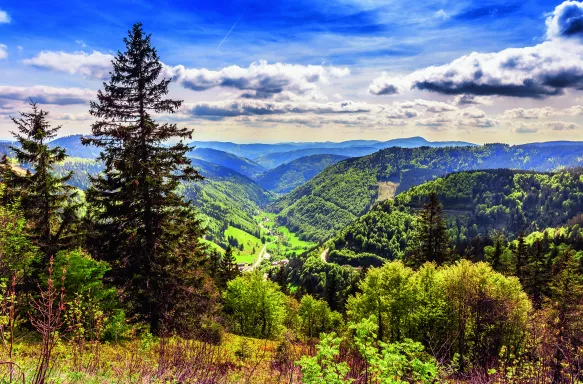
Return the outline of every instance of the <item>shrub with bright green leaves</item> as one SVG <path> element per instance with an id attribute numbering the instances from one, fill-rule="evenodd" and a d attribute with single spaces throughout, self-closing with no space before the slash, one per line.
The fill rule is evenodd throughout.
<path id="1" fill-rule="evenodd" d="M 334 332 L 329 334 L 322 334 L 320 343 L 316 346 L 317 352 L 315 356 L 303 356 L 298 362 L 301 368 L 302 376 L 302 383 L 307 384 L 321 384 L 319 383 L 334 384 L 350 383 L 354 380 L 345 378 L 351 370 L 346 362 L 338 362 L 337 360 L 340 353 L 340 346 L 341 338 L 337 337 Z"/>
<path id="2" fill-rule="evenodd" d="M 286 317 L 286 296 L 280 291 L 280 287 L 275 283 L 265 279 L 259 271 L 245 274 L 228 282 L 226 290 L 223 295 L 225 311 L 230 317 L 232 330 L 236 333 L 246 336 L 262 338 L 274 338 L 283 332 L 283 324 Z"/>
<path id="3" fill-rule="evenodd" d="M 66 315 L 68 329 L 80 338 L 118 340 L 127 336 L 130 329 L 125 318 L 125 314 L 117 297 L 117 293 L 115 288 L 104 283 L 104 277 L 110 268 L 106 262 L 93 259 L 87 252 L 81 249 L 58 252 L 54 260 L 54 270 L 58 277 L 65 270 L 65 278 L 63 282 L 59 279 L 54 279 L 58 290 L 63 283 L 69 310 Z"/>
<path id="4" fill-rule="evenodd" d="M 388 263 L 380 268 L 371 269 L 360 285 L 361 292 L 348 300 L 348 317 L 355 324 L 374 316 L 376 323 L 376 338 L 386 343 L 403 342 L 408 339 L 420 342 L 434 350 L 445 352 L 437 357 L 457 364 L 459 371 L 478 366 L 486 365 L 500 357 L 508 358 L 523 348 L 529 313 L 531 309 L 530 301 L 516 278 L 508 277 L 496 272 L 487 263 L 474 263 L 464 260 L 455 264 L 438 268 L 431 264 L 426 264 L 416 271 L 404 266 L 400 261 Z"/>
<path id="5" fill-rule="evenodd" d="M 438 373 L 437 363 L 434 358 L 425 352 L 422 344 L 407 339 L 403 342 L 388 344 L 377 340 L 377 325 L 375 316 L 357 323 L 351 323 L 349 327 L 355 331 L 354 341 L 362 356 L 368 362 L 370 375 L 383 384 L 432 383 L 437 379 Z"/>

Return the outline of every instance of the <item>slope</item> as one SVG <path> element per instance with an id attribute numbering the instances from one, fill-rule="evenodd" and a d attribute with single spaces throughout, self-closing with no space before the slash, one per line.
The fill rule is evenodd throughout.
<path id="1" fill-rule="evenodd" d="M 398 193 L 424 182 L 449 173 L 464 170 L 510 168 L 526 170 L 551 171 L 567 166 L 576 166 L 582 164 L 583 145 L 523 146 L 511 146 L 500 144 L 492 144 L 476 147 L 453 147 L 433 148 L 423 147 L 410 149 L 400 148 L 389 148 L 364 157 L 344 160 L 328 168 L 308 182 L 279 199 L 271 208 L 277 215 L 277 222 L 298 233 L 301 238 L 316 241 L 323 241 L 365 213 L 378 198 L 379 183 L 386 182 L 399 183 Z"/>
<path id="2" fill-rule="evenodd" d="M 246 158 L 240 157 L 228 152 L 207 148 L 195 148 L 194 150 L 189 152 L 188 156 L 228 168 L 252 179 L 267 171 L 267 169 L 256 163 Z"/>
<path id="3" fill-rule="evenodd" d="M 583 169 L 578 169 L 553 173 L 540 173 L 525 171 L 502 170 L 471 171 L 456 173 L 416 186 L 396 197 L 395 201 L 387 200 L 374 205 L 369 212 L 338 232 L 325 246 L 329 250 L 328 261 L 356 266 L 379 265 L 384 261 L 402 257 L 409 247 L 414 247 L 416 243 L 416 211 L 424 205 L 434 191 L 443 205 L 449 234 L 453 244 L 467 244 L 469 240 L 498 233 L 512 239 L 521 231 L 528 233 L 539 229 L 564 225 L 583 212 Z"/>
<path id="4" fill-rule="evenodd" d="M 311 179 L 327 167 L 347 158 L 347 156 L 337 155 L 319 154 L 321 155 L 315 155 L 303 157 L 282 165 L 263 174 L 256 179 L 257 183 L 267 190 L 278 193 L 286 193 L 303 184 Z"/>

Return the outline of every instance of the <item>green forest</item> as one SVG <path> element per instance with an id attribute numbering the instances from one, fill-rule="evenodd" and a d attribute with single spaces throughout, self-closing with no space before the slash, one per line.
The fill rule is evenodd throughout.
<path id="1" fill-rule="evenodd" d="M 212 144 L 218 148 L 193 148 L 193 130 L 156 117 L 178 112 L 183 101 L 168 97 L 170 79 L 163 76 L 164 65 L 141 23 L 136 23 L 123 40 L 125 47 L 115 55 L 111 74 L 90 103 L 91 135 L 58 137 L 61 127 L 53 124 L 51 113 L 31 98 L 29 107 L 12 118 L 14 141 L 1 144 L 0 178 L 0 382 L 5 383 L 360 383 L 364 384 L 441 383 L 582 383 L 583 377 L 583 144 L 470 145 L 421 141 L 421 146 L 355 142 L 354 146 L 333 148 L 331 143 L 291 144 Z"/>

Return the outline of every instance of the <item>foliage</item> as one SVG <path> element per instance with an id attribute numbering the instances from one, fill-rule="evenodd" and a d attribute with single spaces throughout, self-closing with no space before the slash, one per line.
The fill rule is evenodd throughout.
<path id="1" fill-rule="evenodd" d="M 301 329 L 304 335 L 309 338 L 317 337 L 321 333 L 330 332 L 334 330 L 339 331 L 342 326 L 342 317 L 338 312 L 332 311 L 330 309 L 327 302 L 323 300 L 316 300 L 312 295 L 304 295 L 300 302 L 299 311 L 298 311 L 301 323 Z"/>
<path id="2" fill-rule="evenodd" d="M 353 380 L 345 378 L 350 369 L 346 362 L 335 362 L 340 352 L 339 349 L 341 339 L 334 333 L 329 334 L 322 334 L 320 343 L 317 346 L 317 351 L 316 355 L 311 357 L 307 356 L 303 356 L 298 362 L 302 369 L 302 383 L 307 384 L 316 384 L 321 383 L 334 384 L 351 383 Z"/>
<path id="3" fill-rule="evenodd" d="M 383 384 L 429 383 L 433 383 L 438 377 L 438 371 L 437 362 L 430 356 L 423 353 L 425 347 L 420 343 L 409 340 L 399 343 L 392 343 L 388 344 L 377 340 L 377 319 L 373 316 L 358 323 L 351 323 L 349 327 L 355 331 L 354 341 L 361 354 L 370 366 L 370 374 L 373 379 Z"/>
<path id="4" fill-rule="evenodd" d="M 283 324 L 286 314 L 286 299 L 278 285 L 268 280 L 265 280 L 260 272 L 251 272 L 236 278 L 227 283 L 227 288 L 223 295 L 225 310 L 230 318 L 233 330 L 240 335 L 264 338 L 272 338 L 278 336 L 283 330 Z"/>
<path id="5" fill-rule="evenodd" d="M 425 264 L 418 272 L 406 267 L 399 261 L 387 263 L 380 268 L 372 268 L 359 286 L 361 292 L 348 300 L 348 315 L 351 322 L 358 322 L 375 315 L 377 323 L 377 338 L 386 342 L 401 342 L 405 339 L 411 339 L 422 343 L 438 354 L 444 354 L 436 357 L 459 362 L 461 371 L 469 365 L 487 365 L 498 358 L 503 349 L 510 353 L 518 350 L 523 346 L 525 329 L 531 304 L 516 278 L 509 278 L 495 272 L 485 263 L 473 263 L 463 260 L 455 264 L 436 269 L 432 264 Z"/>

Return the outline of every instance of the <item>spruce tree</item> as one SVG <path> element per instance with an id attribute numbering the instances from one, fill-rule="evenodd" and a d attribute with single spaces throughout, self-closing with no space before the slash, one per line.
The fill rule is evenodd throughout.
<path id="1" fill-rule="evenodd" d="M 228 282 L 234 279 L 240 275 L 240 272 L 237 265 L 235 256 L 234 255 L 230 244 L 226 249 L 225 253 L 222 258 L 220 264 L 221 287 L 226 288 Z"/>
<path id="2" fill-rule="evenodd" d="M 72 171 L 62 177 L 54 176 L 53 169 L 55 164 L 62 161 L 67 157 L 65 149 L 57 146 L 52 148 L 47 144 L 57 136 L 60 126 L 52 127 L 47 119 L 48 112 L 38 108 L 36 104 L 31 101 L 32 112 L 20 112 L 20 118 L 11 118 L 18 130 L 12 133 L 19 145 L 10 147 L 14 154 L 15 159 L 26 171 L 16 168 L 5 155 L 1 162 L 2 178 L 7 188 L 7 196 L 11 199 L 18 198 L 24 214 L 31 227 L 30 231 L 33 243 L 38 247 L 45 262 L 59 250 L 73 245 L 78 237 L 72 229 L 78 221 L 77 212 L 78 205 L 75 201 L 77 194 L 75 188 L 67 184 L 73 175 Z"/>
<path id="3" fill-rule="evenodd" d="M 449 241 L 445 223 L 443 216 L 443 208 L 435 193 L 432 193 L 420 214 L 418 233 L 420 244 L 419 248 L 413 256 L 412 265 L 418 267 L 427 262 L 434 262 L 440 265 L 447 261 L 450 253 L 449 246 Z"/>
<path id="4" fill-rule="evenodd" d="M 191 148 L 182 141 L 191 138 L 192 131 L 173 124 L 160 124 L 154 121 L 152 114 L 175 112 L 182 102 L 166 98 L 170 79 L 161 78 L 163 68 L 156 51 L 151 45 L 151 35 L 144 34 L 141 23 L 136 23 L 125 40 L 125 52 L 118 52 L 112 63 L 111 78 L 98 93 L 96 102 L 91 102 L 90 112 L 97 120 L 92 126 L 92 136 L 82 140 L 85 145 L 94 145 L 102 149 L 99 159 L 106 166 L 103 174 L 93 178 L 86 196 L 92 207 L 93 231 L 95 235 L 91 240 L 92 249 L 112 265 L 112 279 L 120 288 L 134 318 L 149 321 L 152 333 L 178 332 L 188 337 L 213 315 L 216 306 L 217 292 L 205 268 L 208 261 L 201 239 L 203 231 L 190 202 L 186 202 L 175 192 L 180 182 L 202 180 L 185 155 Z M 171 141 L 178 141 L 170 146 L 165 144 Z"/>

